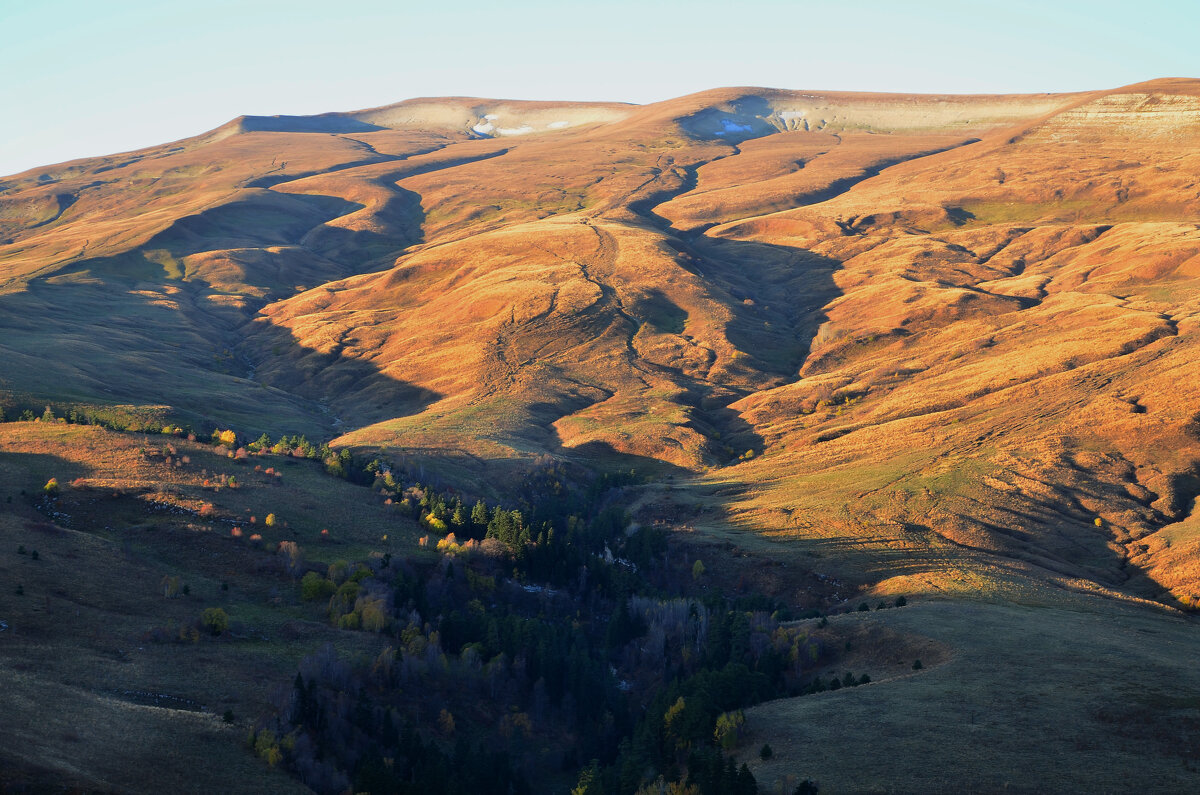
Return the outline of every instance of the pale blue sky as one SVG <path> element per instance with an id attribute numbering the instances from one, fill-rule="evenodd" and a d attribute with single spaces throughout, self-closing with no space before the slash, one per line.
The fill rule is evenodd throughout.
<path id="1" fill-rule="evenodd" d="M 1162 76 L 1200 77 L 1200 2 L 1185 0 L 1127 2 L 922 0 L 661 2 L 634 1 L 386 2 L 379 0 L 213 0 L 183 3 L 160 0 L 0 0 L 0 176 L 77 157 L 106 154 L 178 139 L 210 129 L 240 114 L 300 114 L 371 107 L 415 96 L 464 95 L 511 98 L 650 102 L 717 86 L 754 85 L 801 89 L 982 93 L 1065 91 L 1113 87 Z"/>

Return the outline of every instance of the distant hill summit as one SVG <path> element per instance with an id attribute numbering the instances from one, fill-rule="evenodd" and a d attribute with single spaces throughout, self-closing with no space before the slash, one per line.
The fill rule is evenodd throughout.
<path id="1" fill-rule="evenodd" d="M 565 129 L 584 125 L 621 121 L 635 106 L 616 103 L 541 102 L 453 97 L 442 98 L 418 98 L 367 110 L 306 116 L 243 116 L 220 128 L 240 132 L 311 132 L 334 133 L 369 132 L 390 129 L 413 129 L 454 132 L 479 137 L 502 137 Z"/>

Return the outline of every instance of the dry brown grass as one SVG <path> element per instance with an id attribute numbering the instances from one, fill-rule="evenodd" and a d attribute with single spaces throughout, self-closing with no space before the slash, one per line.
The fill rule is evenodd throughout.
<path id="1" fill-rule="evenodd" d="M 303 788 L 241 747 L 249 723 L 272 709 L 277 689 L 289 686 L 300 658 L 333 641 L 343 653 L 376 653 L 381 644 L 375 635 L 334 631 L 325 624 L 320 608 L 300 603 L 297 584 L 279 566 L 272 541 L 296 537 L 309 560 L 361 557 L 390 548 L 415 548 L 412 522 L 396 520 L 368 490 L 335 480 L 306 462 L 292 467 L 277 458 L 265 459 L 285 471 L 280 485 L 251 469 L 235 469 L 242 483 L 237 489 L 204 490 L 201 469 L 233 465 L 204 446 L 173 440 L 111 433 L 96 428 L 36 423 L 0 424 L 0 467 L 6 511 L 0 515 L 0 616 L 9 626 L 0 636 L 6 721 L 3 734 L 0 784 L 55 781 L 84 787 L 136 792 L 299 791 Z M 214 605 L 227 611 L 238 635 L 177 642 L 178 631 Z M 30 506 L 29 497 L 54 473 L 64 485 L 53 523 Z M 222 517 L 239 517 L 257 512 L 256 529 L 267 537 L 261 549 L 233 540 Z M 192 461 L 178 468 L 140 451 L 169 444 Z M 215 521 L 162 509 L 202 503 L 214 505 Z M 189 592 L 164 599 L 163 579 L 176 576 Z M 271 506 L 287 524 L 267 529 L 261 522 Z M 332 544 L 317 541 L 322 526 L 331 528 Z M 237 717 L 232 727 L 220 719 L 226 709 Z M 65 484 L 76 476 L 86 478 L 77 488 Z"/>
<path id="2" fill-rule="evenodd" d="M 1190 792 L 1200 775 L 1194 744 L 1200 731 L 1200 680 L 1189 660 L 1197 652 L 1193 622 L 1150 608 L 1122 608 L 1095 598 L 1078 598 L 1054 608 L 979 603 L 925 602 L 899 609 L 835 617 L 833 624 L 918 635 L 951 648 L 949 659 L 932 664 L 917 647 L 904 648 L 904 656 L 922 660 L 923 670 L 912 671 L 913 659 L 858 663 L 842 667 L 872 676 L 872 684 L 764 704 L 746 711 L 748 733 L 740 751 L 765 792 L 774 792 L 781 781 L 817 780 L 822 792 L 1120 792 L 1132 787 L 1151 791 Z M 775 756 L 765 763 L 757 757 L 763 743 L 771 744 Z"/>
<path id="3" fill-rule="evenodd" d="M 504 104 L 500 113 L 546 125 L 554 112 L 577 114 L 568 129 L 492 140 L 473 140 L 462 114 L 491 106 L 478 100 L 408 103 L 346 118 L 392 128 L 319 134 L 279 131 L 296 122 L 247 120 L 174 146 L 54 167 L 5 180 L 0 201 L 0 346 L 6 388 L 26 399 L 167 406 L 176 419 L 315 436 L 399 458 L 497 493 L 540 454 L 674 478 L 645 492 L 638 514 L 711 543 L 824 575 L 842 600 L 895 592 L 990 598 L 1052 609 L 1084 593 L 1132 603 L 1150 597 L 1191 608 L 1200 592 L 1194 535 L 1200 464 L 1200 387 L 1194 379 L 1200 298 L 1195 81 L 1160 81 L 1113 91 L 1038 97 L 908 97 L 722 89 L 640 108 Z M 193 509 L 211 502 L 216 520 L 280 514 L 290 526 L 264 536 L 308 545 L 328 525 L 348 554 L 369 551 L 394 518 L 300 463 L 272 481 L 196 447 L 190 466 L 169 469 L 94 431 L 0 426 L 1 465 L 36 488 L 50 475 L 91 487 L 62 498 L 123 520 L 153 501 Z M 171 549 L 243 550 L 210 529 L 229 525 L 191 516 L 194 527 L 154 553 L 181 567 Z M 946 620 L 948 644 L 968 655 L 989 648 Z M 205 472 L 246 476 L 237 490 L 204 488 Z M 1012 678 L 977 675 L 973 686 L 988 693 Z M 756 137 L 718 136 L 723 119 Z"/>
<path id="4" fill-rule="evenodd" d="M 97 427 L 36 423 L 0 423 L 0 467 L 10 470 L 10 482 L 33 495 L 52 476 L 63 484 L 59 509 L 68 515 L 78 513 L 87 530 L 98 530 L 150 510 L 184 509 L 185 514 L 174 513 L 196 533 L 226 541 L 235 526 L 261 534 L 268 545 L 284 540 L 298 541 L 313 560 L 353 557 L 410 546 L 418 535 L 417 525 L 365 489 L 326 475 L 319 464 L 286 456 L 252 456 L 243 461 L 233 460 L 224 449 L 169 436 L 113 433 Z M 280 521 L 274 528 L 265 526 L 265 517 L 274 512 Z M 321 543 L 320 530 L 328 529 L 333 543 Z M 142 527 L 148 524 L 144 516 L 134 521 Z M 230 476 L 237 482 L 235 487 L 227 486 Z"/>

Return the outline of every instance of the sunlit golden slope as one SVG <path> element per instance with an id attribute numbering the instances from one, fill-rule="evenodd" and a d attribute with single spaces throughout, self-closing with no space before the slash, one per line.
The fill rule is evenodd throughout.
<path id="1" fill-rule="evenodd" d="M 647 106 L 432 98 L 319 117 L 244 117 L 203 136 L 149 150 L 35 170 L 0 181 L 0 345 L 6 389 L 30 399 L 168 404 L 186 418 L 338 438 L 337 443 L 413 456 L 457 481 L 484 474 L 496 488 L 538 454 L 593 464 L 644 467 L 673 476 L 672 489 L 647 493 L 641 518 L 694 527 L 842 573 L 850 582 L 897 590 L 1019 590 L 1031 581 L 1193 602 L 1194 499 L 1200 491 L 1200 389 L 1195 378 L 1200 194 L 1200 82 L 1170 79 L 1116 90 L 1065 95 L 925 96 L 720 89 Z"/>

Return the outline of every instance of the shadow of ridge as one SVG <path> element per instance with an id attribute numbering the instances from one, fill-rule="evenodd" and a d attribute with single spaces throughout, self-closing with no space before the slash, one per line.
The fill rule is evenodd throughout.
<path id="1" fill-rule="evenodd" d="M 89 257 L 66 264 L 53 273 L 37 277 L 32 282 L 47 282 L 51 279 L 89 272 L 103 280 L 126 282 L 172 282 L 192 281 L 210 288 L 212 284 L 195 274 L 186 272 L 185 258 L 199 253 L 220 252 L 242 269 L 234 291 L 251 297 L 257 292 L 290 294 L 301 280 L 322 282 L 354 274 L 355 270 L 309 249 L 313 260 L 305 261 L 287 249 L 304 248 L 304 237 L 331 220 L 362 209 L 362 205 L 331 196 L 289 195 L 264 191 L 242 196 L 236 200 L 177 220 L 136 248 L 112 256 Z"/>
<path id="2" fill-rule="evenodd" d="M 984 554 L 970 547 L 963 547 L 961 556 L 950 561 L 944 549 L 920 545 L 919 540 L 905 537 L 919 534 L 918 526 L 895 523 L 882 524 L 878 529 L 892 536 L 860 537 L 848 534 L 830 537 L 828 527 L 809 533 L 810 524 L 782 527 L 761 522 L 755 523 L 737 514 L 736 504 L 750 496 L 753 485 L 746 482 L 734 487 L 722 485 L 720 495 L 714 495 L 712 485 L 700 483 L 701 496 L 687 495 L 677 508 L 688 523 L 695 523 L 697 534 L 735 543 L 761 558 L 786 563 L 811 574 L 828 588 L 826 606 L 834 612 L 851 611 L 870 598 L 863 593 L 883 581 L 898 577 L 925 578 L 929 594 L 942 590 L 936 583 L 945 572 L 970 569 L 972 560 Z M 1033 581 L 1020 559 L 996 556 L 988 561 L 989 568 L 1000 575 Z M 923 589 L 915 584 L 908 596 Z"/>
<path id="3" fill-rule="evenodd" d="M 734 314 L 734 321 L 727 326 L 727 337 L 741 355 L 751 359 L 755 368 L 771 376 L 796 377 L 820 326 L 826 319 L 823 308 L 842 293 L 832 278 L 842 262 L 805 249 L 778 244 L 713 237 L 704 234 L 705 227 L 687 233 L 674 228 L 670 221 L 654 212 L 658 206 L 696 189 L 699 168 L 714 161 L 710 159 L 686 166 L 679 186 L 658 188 L 643 197 L 626 203 L 629 210 L 666 236 L 666 243 L 682 255 L 682 265 L 724 291 L 724 301 Z M 748 97 L 746 101 L 765 101 L 760 97 Z"/>
<path id="4" fill-rule="evenodd" d="M 267 281 L 264 274 L 256 273 L 252 263 L 245 263 L 246 284 L 287 294 L 296 283 L 322 282 L 359 273 L 363 265 L 388 253 L 397 252 L 421 241 L 424 218 L 419 195 L 389 185 L 394 194 L 372 212 L 372 219 L 381 231 L 331 226 L 331 222 L 366 209 L 365 205 L 335 196 L 265 191 L 251 193 L 232 202 L 180 219 L 142 246 L 142 250 L 166 249 L 177 259 L 208 251 L 251 249 L 280 260 L 276 270 L 287 272 L 296 258 L 286 251 L 275 254 L 268 249 L 284 246 L 303 249 L 322 261 L 323 272 L 301 272 L 283 284 Z"/>
<path id="5" fill-rule="evenodd" d="M 18 490 L 25 490 L 28 501 L 23 503 L 32 510 L 33 500 L 41 496 L 43 487 L 50 477 L 57 478 L 61 488 L 66 488 L 69 483 L 77 478 L 91 476 L 97 470 L 84 464 L 49 453 L 38 453 L 0 449 L 0 465 L 10 466 L 18 471 L 24 471 L 29 474 L 25 482 L 18 481 L 9 483 L 8 487 L 13 493 L 4 495 L 13 497 L 13 505 L 6 504 L 6 513 L 13 513 L 19 500 L 16 496 Z M 24 518 L 30 518 L 34 515 L 30 513 Z"/>
<path id="6" fill-rule="evenodd" d="M 685 468 L 658 459 L 619 451 L 605 441 L 590 441 L 575 447 L 556 447 L 523 457 L 484 458 L 461 449 L 450 448 L 416 450 L 409 448 L 372 447 L 422 482 L 438 488 L 450 488 L 468 495 L 506 502 L 529 496 L 525 492 L 529 477 L 551 465 L 558 467 L 563 484 L 576 488 L 584 488 L 600 475 L 633 476 L 630 485 L 636 487 L 649 482 L 682 482 L 694 474 Z"/>
<path id="7" fill-rule="evenodd" d="M 356 272 L 361 272 L 369 265 L 379 264 L 388 268 L 394 264 L 394 255 L 402 250 L 425 242 L 424 227 L 427 216 L 419 193 L 400 186 L 399 181 L 426 174 L 493 159 L 508 154 L 509 148 L 426 163 L 412 163 L 411 158 L 437 152 L 446 146 L 401 156 L 384 156 L 375 162 L 395 162 L 395 168 L 368 179 L 370 183 L 389 192 L 388 198 L 380 205 L 372 208 L 371 221 L 384 227 L 383 232 L 322 224 L 313 228 L 303 241 L 305 246 L 328 258 L 351 264 Z M 390 256 L 391 260 L 384 262 L 379 261 Z"/>
<path id="8" fill-rule="evenodd" d="M 755 95 L 745 95 L 734 100 L 728 104 L 729 110 L 713 107 L 705 108 L 678 120 L 679 127 L 691 137 L 701 140 L 725 141 L 735 144 L 781 132 L 780 127 L 766 120 L 775 113 L 766 97 Z"/>
<path id="9" fill-rule="evenodd" d="M 566 447 L 560 445 L 552 454 L 566 461 L 585 466 L 598 473 L 618 474 L 635 471 L 641 476 L 662 480 L 681 479 L 690 477 L 694 474 L 686 468 L 663 460 L 617 450 L 611 443 L 599 440 L 592 440 L 576 446 Z"/>
<path id="10" fill-rule="evenodd" d="M 143 259 L 141 268 L 159 273 L 128 274 L 128 279 L 65 284 L 36 279 L 26 291 L 0 295 L 0 340 L 15 353 L 4 373 L 4 390 L 34 396 L 49 403 L 109 405 L 165 405 L 175 422 L 230 427 L 246 434 L 302 433 L 319 442 L 362 424 L 421 411 L 442 396 L 381 374 L 371 362 L 317 352 L 301 345 L 283 328 L 261 338 L 244 335 L 254 304 L 238 307 L 210 301 L 229 295 L 200 281 L 176 282 L 162 279 L 162 267 Z M 322 401 L 344 394 L 355 399 L 342 401 L 351 408 L 371 406 L 374 410 L 338 416 Z M 264 361 L 297 368 L 289 377 L 267 369 L 266 378 L 258 372 Z"/>
<path id="11" fill-rule="evenodd" d="M 332 220 L 365 209 L 363 205 L 355 205 L 350 209 L 313 226 L 299 243 L 316 254 L 330 260 L 350 265 L 347 273 L 359 273 L 371 270 L 376 266 L 389 267 L 394 264 L 394 257 L 405 249 L 425 242 L 424 229 L 426 217 L 421 195 L 399 185 L 398 181 L 499 157 L 509 152 L 508 148 L 427 163 L 412 162 L 412 158 L 435 153 L 447 147 L 439 146 L 405 155 L 380 155 L 371 160 L 358 161 L 322 171 L 279 177 L 266 176 L 247 184 L 247 187 L 270 188 L 275 185 L 300 180 L 315 174 L 328 175 L 362 166 L 393 162 L 394 168 L 363 180 L 390 193 L 382 203 L 371 207 L 370 222 L 383 230 L 355 229 L 329 224 Z M 319 200 L 331 198 L 315 194 L 294 194 L 281 192 L 276 195 Z"/>
<path id="12" fill-rule="evenodd" d="M 859 174 L 835 180 L 824 187 L 795 196 L 790 209 L 808 206 L 828 201 L 847 192 L 860 183 L 880 175 L 882 171 L 900 164 L 939 154 L 972 144 L 979 143 L 981 139 L 972 137 L 946 146 L 935 147 L 912 154 L 899 155 L 877 161 L 863 168 Z M 961 214 L 951 216 L 951 220 L 958 226 L 967 219 Z M 966 212 L 966 216 L 975 217 Z"/>
<path id="13" fill-rule="evenodd" d="M 754 368 L 764 373 L 792 380 L 796 378 L 821 325 L 828 319 L 824 308 L 843 293 L 834 280 L 834 275 L 842 266 L 841 261 L 803 249 L 772 243 L 733 240 L 702 235 L 689 239 L 685 248 L 693 254 L 694 269 L 709 283 L 720 286 L 734 318 L 726 327 L 726 337 Z"/>
<path id="14" fill-rule="evenodd" d="M 386 265 L 391 266 L 395 254 L 409 247 L 424 242 L 424 225 L 426 216 L 419 193 L 389 183 L 385 186 L 392 193 L 382 204 L 372 208 L 371 221 L 387 231 L 376 231 L 369 229 L 353 229 L 324 222 L 312 228 L 301 241 L 304 247 L 329 260 L 350 265 L 353 272 L 362 272 L 369 263 L 388 258 Z"/>
<path id="15" fill-rule="evenodd" d="M 953 521 L 932 522 L 920 508 L 893 518 L 891 509 L 882 517 L 877 507 L 847 494 L 841 502 L 843 515 L 824 515 L 802 495 L 789 502 L 782 497 L 762 503 L 759 482 L 733 467 L 719 472 L 719 485 L 697 479 L 691 488 L 681 493 L 679 511 L 717 537 L 735 537 L 742 532 L 759 536 L 764 542 L 777 544 L 782 556 L 806 559 L 808 566 L 867 588 L 892 577 L 929 574 L 925 579 L 930 593 L 942 590 L 944 576 L 963 585 L 962 572 L 978 577 L 1002 593 L 1009 578 L 1040 587 L 1085 591 L 1089 588 L 1064 584 L 1089 582 L 1137 597 L 1147 596 L 1140 586 L 1121 577 L 1125 561 L 1109 544 L 1109 536 L 1093 528 L 1090 515 L 1076 517 L 1054 508 L 1054 500 L 1000 505 L 979 502 L 976 497 L 951 493 L 937 499 L 941 511 L 954 515 Z M 1173 597 L 1158 599 L 1169 606 L 1188 608 Z M 997 512 L 1011 515 L 1013 523 L 996 522 Z M 1071 490 L 1082 490 L 1087 485 L 1073 484 Z M 1075 530 L 1065 532 L 1068 521 Z"/>
<path id="16" fill-rule="evenodd" d="M 688 313 L 674 302 L 660 289 L 655 287 L 646 290 L 644 296 L 629 309 L 629 314 L 648 323 L 658 332 L 673 334 L 684 334 Z"/>
<path id="17" fill-rule="evenodd" d="M 245 337 L 240 348 L 253 363 L 255 376 L 271 387 L 302 397 L 320 407 L 321 412 L 328 415 L 332 429 L 339 435 L 387 420 L 418 414 L 443 397 L 440 393 L 394 378 L 380 371 L 376 365 L 366 360 L 342 355 L 342 345 L 324 353 L 302 345 L 287 328 L 260 320 Z"/>
<path id="18" fill-rule="evenodd" d="M 390 129 L 335 113 L 310 116 L 283 115 L 271 116 L 243 116 L 238 121 L 242 130 L 248 132 L 321 133 L 331 134 L 340 133 L 360 133 L 380 131 Z"/>

